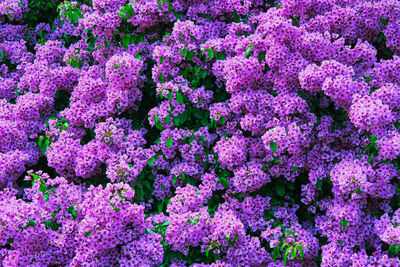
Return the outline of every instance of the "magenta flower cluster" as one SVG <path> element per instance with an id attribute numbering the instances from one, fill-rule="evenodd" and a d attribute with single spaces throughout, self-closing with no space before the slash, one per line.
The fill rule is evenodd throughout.
<path id="1" fill-rule="evenodd" d="M 0 4 L 0 266 L 227 266 L 400 266 L 400 1 L 396 0 L 135 0 L 79 0 L 75 1 L 3 0 Z"/>

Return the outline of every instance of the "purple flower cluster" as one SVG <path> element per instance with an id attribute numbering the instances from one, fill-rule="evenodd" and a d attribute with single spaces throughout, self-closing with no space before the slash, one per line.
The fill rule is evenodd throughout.
<path id="1" fill-rule="evenodd" d="M 317 0 L 219 0 L 215 1 L 177 0 L 81 0 L 77 1 L 5 0 L 0 2 L 0 266 L 351 266 L 400 266 L 400 36 L 400 2 L 396 0 Z"/>

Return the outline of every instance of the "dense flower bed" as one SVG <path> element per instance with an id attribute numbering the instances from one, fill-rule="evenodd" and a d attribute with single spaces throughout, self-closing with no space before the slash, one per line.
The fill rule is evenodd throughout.
<path id="1" fill-rule="evenodd" d="M 400 1 L 394 0 L 241 0 L 82 0 L 77 2 L 37 0 L 2 0 L 0 7 L 0 266 L 320 266 L 400 266 L 400 185 Z"/>

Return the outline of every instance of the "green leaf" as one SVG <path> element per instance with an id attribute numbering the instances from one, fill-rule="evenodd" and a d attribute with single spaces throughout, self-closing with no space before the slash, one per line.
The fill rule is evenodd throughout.
<path id="1" fill-rule="evenodd" d="M 224 178 L 226 177 L 221 177 L 220 180 L 221 184 L 227 189 L 229 188 L 229 183 L 228 179 Z"/>
<path id="2" fill-rule="evenodd" d="M 215 127 L 213 126 L 216 126 L 214 118 L 214 116 L 212 116 L 211 119 L 210 127 L 213 128 Z"/>
<path id="3" fill-rule="evenodd" d="M 358 194 L 361 194 L 362 192 L 360 188 L 361 187 L 358 187 L 355 192 Z"/>
<path id="4" fill-rule="evenodd" d="M 49 199 L 49 193 L 45 193 L 43 196 L 46 201 L 50 200 Z"/>
<path id="5" fill-rule="evenodd" d="M 171 148 L 172 146 L 172 142 L 173 144 L 172 139 L 171 137 L 168 137 L 166 141 L 166 144 L 168 148 Z"/>
<path id="6" fill-rule="evenodd" d="M 157 205 L 157 209 L 158 213 L 161 213 L 163 210 L 165 202 L 165 199 L 163 200 Z"/>
<path id="7" fill-rule="evenodd" d="M 163 227 L 167 226 L 171 223 L 169 221 L 165 221 L 160 225 Z"/>
<path id="8" fill-rule="evenodd" d="M 165 118 L 165 122 L 169 125 L 171 121 L 171 117 L 169 115 Z"/>
<path id="9" fill-rule="evenodd" d="M 277 143 L 272 140 L 271 140 L 270 144 L 270 148 L 273 153 L 275 153 L 277 149 Z"/>
<path id="10" fill-rule="evenodd" d="M 196 219 L 192 219 L 188 218 L 187 222 L 192 225 L 197 225 L 195 224 L 199 222 L 199 217 L 194 218 Z"/>
<path id="11" fill-rule="evenodd" d="M 181 104 L 183 104 L 184 100 L 183 96 L 177 91 L 176 92 L 176 101 Z"/>
<path id="12" fill-rule="evenodd" d="M 235 9 L 233 13 L 234 21 L 237 23 L 239 23 L 241 20 L 240 16 L 238 15 L 236 10 Z"/>
<path id="13" fill-rule="evenodd" d="M 212 250 L 208 247 L 206 251 L 206 256 L 208 259 L 210 251 L 210 250 Z"/>
<path id="14" fill-rule="evenodd" d="M 118 15 L 123 19 L 125 19 L 126 16 L 124 12 L 124 7 L 122 10 L 121 8 L 118 12 Z"/>
<path id="15" fill-rule="evenodd" d="M 205 79 L 205 78 L 207 75 L 207 71 L 205 70 L 201 70 L 200 75 L 201 78 L 204 79 Z"/>
<path id="16" fill-rule="evenodd" d="M 285 250 L 284 259 L 284 264 L 286 267 L 287 263 L 287 259 L 290 252 L 291 247 L 288 247 L 286 251 Z"/>
<path id="17" fill-rule="evenodd" d="M 226 120 L 225 118 L 221 116 L 219 120 L 219 122 L 221 125 L 225 125 L 223 124 L 227 121 Z"/>
<path id="18" fill-rule="evenodd" d="M 279 249 L 278 245 L 277 247 L 276 245 L 273 250 L 273 252 L 272 257 L 275 262 L 277 257 L 280 253 L 279 250 Z"/>
<path id="19" fill-rule="evenodd" d="M 300 250 L 301 260 L 303 260 L 305 252 L 304 254 L 304 252 L 303 248 L 299 246 L 298 248 L 299 252 Z"/>
<path id="20" fill-rule="evenodd" d="M 294 232 L 290 230 L 284 230 L 284 232 L 289 234 L 293 236 L 295 239 L 296 237 L 296 236 Z"/>
<path id="21" fill-rule="evenodd" d="M 177 176 L 175 175 L 173 175 L 173 184 L 175 185 L 177 182 Z"/>
<path id="22" fill-rule="evenodd" d="M 281 162 L 278 157 L 274 157 L 273 163 L 275 164 L 279 164 Z"/>
<path id="23" fill-rule="evenodd" d="M 39 147 L 42 147 L 42 145 L 44 138 L 43 140 L 44 137 L 43 136 L 39 136 L 37 139 L 37 143 Z"/>
<path id="24" fill-rule="evenodd" d="M 156 128 L 160 130 L 163 130 L 163 126 L 162 128 L 160 121 L 158 119 L 158 115 L 154 115 L 153 117 L 155 124 Z"/>
<path id="25" fill-rule="evenodd" d="M 194 50 L 190 50 L 187 55 L 186 58 L 190 61 L 193 59 L 194 55 Z"/>
<path id="26" fill-rule="evenodd" d="M 239 237 L 238 233 L 236 233 L 234 239 L 234 241 L 237 241 Z"/>
<path id="27" fill-rule="evenodd" d="M 215 58 L 218 60 L 225 60 L 226 59 L 226 55 L 224 53 L 220 52 L 216 51 L 218 52 L 215 52 Z"/>
<path id="28" fill-rule="evenodd" d="M 172 119 L 174 125 L 176 126 L 180 126 L 182 124 L 181 121 L 180 117 L 179 116 L 174 118 L 173 117 L 173 121 Z"/>
<path id="29" fill-rule="evenodd" d="M 76 209 L 72 209 L 71 214 L 75 220 L 76 216 L 77 218 L 78 213 Z"/>
<path id="30" fill-rule="evenodd" d="M 294 184 L 290 183 L 289 183 L 286 185 L 287 187 L 290 191 L 294 191 L 296 188 Z"/>
<path id="31" fill-rule="evenodd" d="M 164 9 L 161 5 L 162 1 L 160 0 L 158 0 L 158 7 L 160 10 L 164 10 Z"/>
<path id="32" fill-rule="evenodd" d="M 80 17 L 78 13 L 74 12 L 71 12 L 68 17 L 69 17 L 70 21 L 71 19 L 72 24 L 75 24 L 79 18 Z"/>
<path id="33" fill-rule="evenodd" d="M 168 13 L 171 14 L 173 10 L 172 9 L 172 5 L 170 1 L 169 0 L 167 1 L 168 9 Z"/>
<path id="34" fill-rule="evenodd" d="M 389 19 L 386 19 L 382 17 L 381 16 L 380 21 L 383 25 L 387 25 L 389 21 Z"/>
<path id="35" fill-rule="evenodd" d="M 196 137 L 192 136 L 188 138 L 188 143 L 190 144 L 196 139 L 194 138 Z"/>
<path id="36" fill-rule="evenodd" d="M 42 183 L 39 187 L 39 191 L 43 193 L 45 193 L 47 191 L 47 187 L 46 184 Z"/>
<path id="37" fill-rule="evenodd" d="M 377 145 L 376 142 L 378 139 L 378 137 L 374 135 L 372 137 L 371 135 L 370 142 L 371 146 L 373 147 Z"/>
<path id="38" fill-rule="evenodd" d="M 34 220 L 30 219 L 28 221 L 28 225 L 31 226 L 36 226 L 36 222 Z"/>
<path id="39" fill-rule="evenodd" d="M 182 54 L 186 59 L 187 56 L 188 50 L 185 48 L 183 48 L 182 50 Z"/>
<path id="40" fill-rule="evenodd" d="M 89 231 L 85 233 L 85 237 L 89 237 L 91 235 L 92 231 Z"/>
<path id="41" fill-rule="evenodd" d="M 291 255 L 291 259 L 292 259 L 296 258 L 297 254 L 297 247 L 294 247 L 292 250 Z"/>
<path id="42" fill-rule="evenodd" d="M 276 191 L 278 195 L 278 196 L 282 197 L 285 196 L 285 186 L 282 184 L 277 184 L 276 187 Z"/>
<path id="43" fill-rule="evenodd" d="M 130 34 L 126 34 L 121 40 L 121 42 L 122 46 L 126 49 L 128 49 L 129 44 L 131 44 L 131 38 Z"/>
<path id="44" fill-rule="evenodd" d="M 291 168 L 293 172 L 296 172 L 298 168 L 293 166 Z"/>
<path id="45" fill-rule="evenodd" d="M 122 191 L 120 190 L 118 190 L 118 196 L 123 200 L 127 199 L 126 198 L 126 197 L 122 195 Z"/>
<path id="46" fill-rule="evenodd" d="M 146 189 L 147 192 L 150 192 L 151 190 L 151 184 L 148 182 L 150 181 L 144 180 L 143 179 L 142 184 L 143 188 Z"/>
<path id="47" fill-rule="evenodd" d="M 378 44 L 380 44 L 385 41 L 386 37 L 385 36 L 382 32 L 380 32 L 377 39 Z"/>
<path id="48" fill-rule="evenodd" d="M 316 185 L 318 188 L 321 188 L 323 184 L 324 180 L 322 179 L 318 179 Z"/>
<path id="49" fill-rule="evenodd" d="M 254 47 L 253 45 L 250 45 L 250 47 L 246 49 L 245 53 L 245 57 L 248 58 L 250 57 L 250 54 L 252 50 Z"/>
<path id="50" fill-rule="evenodd" d="M 299 23 L 300 17 L 292 17 L 291 15 L 290 19 L 291 18 L 293 26 L 295 26 L 299 25 Z"/>
<path id="51" fill-rule="evenodd" d="M 287 246 L 290 244 L 286 242 L 281 246 L 280 250 L 281 249 L 282 250 Z"/>
<path id="52" fill-rule="evenodd" d="M 154 163 L 154 162 L 156 159 L 157 158 L 153 157 L 148 161 L 150 167 L 152 167 Z"/>
<path id="53" fill-rule="evenodd" d="M 141 185 L 137 185 L 136 190 L 136 196 L 138 201 L 141 201 L 143 197 L 144 192 L 143 191 L 143 187 Z"/>
<path id="54" fill-rule="evenodd" d="M 208 51 L 208 55 L 210 60 L 213 59 L 214 55 L 214 50 L 213 49 L 209 49 Z"/>
<path id="55" fill-rule="evenodd" d="M 44 145 L 46 148 L 50 146 L 50 139 L 46 139 L 44 143 Z"/>
<path id="56" fill-rule="evenodd" d="M 127 20 L 131 18 L 135 13 L 134 9 L 133 9 L 132 5 L 131 5 L 129 4 L 125 6 L 126 11 L 126 15 L 125 19 Z M 132 1 L 132 4 L 133 4 L 134 1 Z"/>
<path id="57" fill-rule="evenodd" d="M 266 52 L 261 52 L 260 54 L 259 52 L 258 59 L 259 63 L 261 63 L 265 58 L 265 56 Z"/>
<path id="58" fill-rule="evenodd" d="M 341 219 L 340 225 L 341 223 L 342 227 L 346 228 L 348 225 L 348 221 L 343 219 L 342 221 Z"/>
<path id="59" fill-rule="evenodd" d="M 165 81 L 165 80 L 164 76 L 161 72 L 159 76 L 159 81 L 160 83 L 164 83 Z"/>

